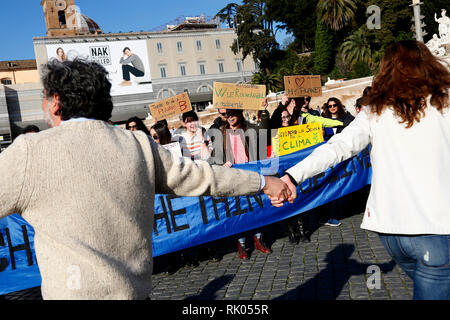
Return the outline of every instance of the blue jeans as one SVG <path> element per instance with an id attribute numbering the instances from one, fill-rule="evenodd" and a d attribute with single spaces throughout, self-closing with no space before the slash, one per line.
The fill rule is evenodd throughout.
<path id="1" fill-rule="evenodd" d="M 394 260 L 414 282 L 414 300 L 450 300 L 450 235 L 419 235 L 415 236 L 403 235 L 379 234 L 381 241 L 388 252 L 392 256 Z"/>

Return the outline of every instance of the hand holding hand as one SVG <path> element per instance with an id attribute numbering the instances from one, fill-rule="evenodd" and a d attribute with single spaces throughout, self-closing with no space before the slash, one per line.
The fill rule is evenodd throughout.
<path id="1" fill-rule="evenodd" d="M 273 206 L 277 207 L 281 207 L 285 201 L 287 201 L 292 204 L 297 197 L 297 189 L 295 185 L 291 182 L 290 178 L 286 175 L 279 179 L 287 186 L 290 194 L 287 199 L 282 199 L 274 197 L 269 197 Z"/>
<path id="2" fill-rule="evenodd" d="M 282 181 L 278 178 L 269 176 L 265 176 L 265 180 L 266 184 L 263 191 L 269 198 L 274 206 L 279 207 L 283 206 L 283 203 L 292 199 L 292 193 L 288 186 Z"/>

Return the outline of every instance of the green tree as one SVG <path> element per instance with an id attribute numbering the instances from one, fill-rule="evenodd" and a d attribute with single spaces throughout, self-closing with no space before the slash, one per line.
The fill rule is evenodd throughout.
<path id="1" fill-rule="evenodd" d="M 316 7 L 318 0 L 266 0 L 267 10 L 266 14 L 269 19 L 278 23 L 280 29 L 292 34 L 295 38 L 294 47 L 298 52 L 306 52 L 314 50 L 316 19 Z"/>
<path id="2" fill-rule="evenodd" d="M 352 0 L 319 0 L 317 6 L 317 15 L 319 20 L 328 27 L 333 30 L 336 31 L 341 29 L 353 19 L 357 8 L 355 2 Z"/>
<path id="3" fill-rule="evenodd" d="M 228 5 L 219 11 L 215 16 L 219 18 L 221 22 L 226 22 L 229 28 L 232 28 L 234 24 L 233 19 L 237 11 L 238 4 L 236 3 L 229 3 Z"/>
<path id="4" fill-rule="evenodd" d="M 340 47 L 340 51 L 343 57 L 350 66 L 354 66 L 358 62 L 362 62 L 371 67 L 373 64 L 373 55 L 370 43 L 368 39 L 365 35 L 363 30 L 359 29 L 348 37 L 345 41 Z"/>
<path id="5" fill-rule="evenodd" d="M 245 21 L 242 23 L 237 23 L 236 28 L 238 41 L 234 41 L 231 48 L 235 54 L 239 54 L 238 50 L 242 52 L 242 58 L 244 59 L 248 56 L 252 56 L 254 61 L 258 63 L 261 69 L 265 69 L 268 72 L 273 69 L 274 63 L 273 59 L 279 49 L 279 45 L 274 37 L 273 22 L 266 15 L 267 8 L 264 0 L 244 0 L 243 5 L 236 7 L 236 14 L 239 18 L 236 22 Z"/>
<path id="6" fill-rule="evenodd" d="M 252 84 L 256 84 L 265 85 L 266 87 L 266 93 L 267 95 L 269 91 L 276 92 L 280 91 L 283 87 L 282 81 L 281 81 L 279 76 L 275 74 L 267 72 L 268 71 L 262 70 L 253 75 L 251 81 Z"/>
<path id="7" fill-rule="evenodd" d="M 332 36 L 326 26 L 318 20 L 316 24 L 315 44 L 314 57 L 314 71 L 318 74 L 323 75 L 329 72 L 331 67 L 331 63 L 333 56 L 333 50 L 332 43 L 333 45 L 333 40 Z"/>

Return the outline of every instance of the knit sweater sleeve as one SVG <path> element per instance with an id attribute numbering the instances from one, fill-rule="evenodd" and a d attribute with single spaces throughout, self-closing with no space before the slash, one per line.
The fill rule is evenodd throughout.
<path id="1" fill-rule="evenodd" d="M 23 192 L 28 160 L 29 155 L 27 143 L 23 136 L 19 136 L 12 145 L 7 148 L 4 152 L 0 153 L 0 218 L 1 218 L 14 213 L 21 213 L 23 209 L 22 201 L 24 198 Z"/>
<path id="2" fill-rule="evenodd" d="M 205 161 L 193 161 L 188 158 L 182 158 L 174 156 L 169 152 L 159 145 L 152 141 L 150 142 L 154 160 L 155 182 L 156 193 L 169 194 L 174 194 L 180 196 L 198 196 L 202 195 L 221 196 L 233 196 L 255 194 L 259 192 L 261 182 L 260 175 L 256 172 L 242 170 L 220 166 L 212 165 Z"/>

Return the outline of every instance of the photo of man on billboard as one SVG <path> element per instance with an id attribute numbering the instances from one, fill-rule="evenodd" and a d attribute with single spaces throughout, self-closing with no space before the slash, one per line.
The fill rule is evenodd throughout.
<path id="1" fill-rule="evenodd" d="M 119 63 L 122 64 L 123 82 L 120 83 L 121 86 L 131 86 L 132 84 L 130 74 L 132 74 L 136 77 L 143 77 L 145 74 L 145 70 L 144 65 L 138 55 L 134 54 L 128 46 L 123 49 L 123 55 L 121 58 Z"/>

